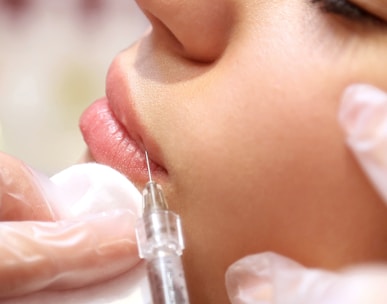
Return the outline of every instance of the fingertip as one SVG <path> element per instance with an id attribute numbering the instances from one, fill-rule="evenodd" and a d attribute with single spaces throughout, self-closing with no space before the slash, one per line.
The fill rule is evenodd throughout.
<path id="1" fill-rule="evenodd" d="M 248 256 L 239 260 L 230 266 L 226 272 L 226 284 L 228 295 L 233 304 L 262 303 L 271 303 L 274 299 L 274 291 L 277 272 L 291 268 L 300 267 L 297 263 L 289 259 L 272 252 L 267 252 Z"/>
<path id="2" fill-rule="evenodd" d="M 2 194 L 1 201 L 0 220 L 5 221 L 20 221 L 27 220 L 52 221 L 54 216 L 52 212 L 49 204 L 40 186 L 37 176 L 34 172 L 34 170 L 21 161 L 7 154 L 0 152 L 0 186 Z"/>
<path id="3" fill-rule="evenodd" d="M 387 94 L 383 91 L 371 85 L 363 84 L 355 84 L 348 87 L 343 94 L 342 101 L 339 112 L 339 121 L 345 132 L 348 146 L 351 150 L 366 174 L 373 183 L 378 191 L 387 203 L 387 189 L 384 184 L 387 179 Z"/>
<path id="4" fill-rule="evenodd" d="M 351 141 L 367 141 L 376 137 L 377 133 L 387 117 L 387 94 L 381 90 L 371 85 L 365 84 L 353 84 L 346 88 L 342 96 L 338 118 L 341 125 L 346 134 Z"/>

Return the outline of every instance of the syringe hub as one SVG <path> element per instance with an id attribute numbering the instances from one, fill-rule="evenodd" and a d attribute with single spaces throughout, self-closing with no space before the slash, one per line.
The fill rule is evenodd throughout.
<path id="1" fill-rule="evenodd" d="M 161 186 L 153 181 L 147 183 L 143 193 L 143 199 L 144 211 L 142 219 L 138 222 L 136 231 L 139 243 L 139 252 L 141 257 L 144 258 L 149 259 L 161 254 L 167 254 L 171 253 L 181 255 L 184 247 L 180 217 L 176 214 L 168 209 Z"/>
<path id="2" fill-rule="evenodd" d="M 160 185 L 155 182 L 151 180 L 146 185 L 143 191 L 143 208 L 144 214 L 148 214 L 148 213 L 160 210 L 168 210 L 168 206 L 166 201 L 164 197 L 163 191 Z"/>

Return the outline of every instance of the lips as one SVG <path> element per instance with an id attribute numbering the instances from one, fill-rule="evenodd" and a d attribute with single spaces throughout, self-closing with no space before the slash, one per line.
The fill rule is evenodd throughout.
<path id="1" fill-rule="evenodd" d="M 138 186 L 143 185 L 147 180 L 148 175 L 143 144 L 141 141 L 138 126 L 134 121 L 131 126 L 130 121 L 126 120 L 124 125 L 119 121 L 113 111 L 107 98 L 103 98 L 96 101 L 84 111 L 80 120 L 80 127 L 82 134 L 91 154 L 96 161 L 110 166 L 126 175 L 132 182 Z M 166 170 L 162 167 L 151 160 L 151 167 L 152 175 L 156 178 L 165 178 L 166 174 Z M 134 139 L 130 134 L 136 134 L 138 139 Z"/>

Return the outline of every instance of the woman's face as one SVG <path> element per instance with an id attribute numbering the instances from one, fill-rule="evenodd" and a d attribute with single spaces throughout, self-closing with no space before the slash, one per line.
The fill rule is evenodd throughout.
<path id="1" fill-rule="evenodd" d="M 336 118 L 341 94 L 346 86 L 355 82 L 369 83 L 387 89 L 387 0 L 356 0 L 352 1 L 316 0 L 257 1 L 253 0 L 137 0 L 138 4 L 154 26 L 136 44 L 119 54 L 112 64 L 107 77 L 107 100 L 98 101 L 83 117 L 81 126 L 92 157 L 99 162 L 106 163 L 122 171 L 141 189 L 146 181 L 143 152 L 146 147 L 153 162 L 154 177 L 163 187 L 171 209 L 181 215 L 186 242 L 184 261 L 192 303 L 227 303 L 223 275 L 229 264 L 246 255 L 270 250 L 286 255 L 307 265 L 334 268 L 350 263 L 387 258 L 387 211 L 348 152 Z"/>

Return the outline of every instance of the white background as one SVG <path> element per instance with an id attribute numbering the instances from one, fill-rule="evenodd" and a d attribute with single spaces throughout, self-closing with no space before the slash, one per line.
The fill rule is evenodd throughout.
<path id="1" fill-rule="evenodd" d="M 127 47 L 145 31 L 149 24 L 139 11 L 134 0 L 105 0 L 99 1 L 87 0 L 25 0 L 26 5 L 16 10 L 9 6 L 12 0 L 4 1 L 0 0 L 0 150 L 22 159 L 36 169 L 48 174 L 54 173 L 76 162 L 85 148 L 78 126 L 79 115 L 94 100 L 104 95 L 106 72 L 115 54 Z M 95 9 L 84 10 L 85 3 L 100 3 Z"/>

